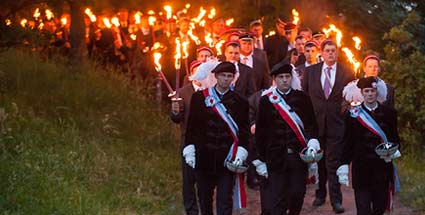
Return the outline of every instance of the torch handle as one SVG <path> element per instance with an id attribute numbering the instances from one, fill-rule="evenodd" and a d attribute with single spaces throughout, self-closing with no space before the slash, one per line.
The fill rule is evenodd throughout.
<path id="1" fill-rule="evenodd" d="M 187 77 L 190 73 L 188 63 L 188 59 L 186 58 L 184 60 L 185 66 L 185 70 Z"/>
<path id="2" fill-rule="evenodd" d="M 161 70 L 158 71 L 158 72 L 162 80 L 165 84 L 168 90 L 171 95 L 175 93 L 174 92 L 171 86 L 165 76 Z"/>
<path id="3" fill-rule="evenodd" d="M 176 69 L 176 98 L 179 98 L 179 94 L 178 91 L 180 84 L 180 69 Z"/>

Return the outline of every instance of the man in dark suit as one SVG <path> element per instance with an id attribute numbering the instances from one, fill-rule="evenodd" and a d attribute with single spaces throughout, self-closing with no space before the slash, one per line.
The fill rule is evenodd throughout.
<path id="1" fill-rule="evenodd" d="M 363 70 L 365 73 L 365 77 L 375 77 L 379 78 L 378 76 L 381 70 L 380 62 L 380 58 L 377 55 L 371 54 L 365 57 L 363 61 Z M 386 101 L 382 104 L 393 108 L 394 108 L 395 104 L 394 100 L 395 90 L 390 84 L 386 83 L 387 91 L 387 96 Z"/>
<path id="2" fill-rule="evenodd" d="M 253 70 L 248 66 L 239 62 L 240 60 L 240 46 L 239 42 L 235 41 L 230 41 L 225 44 L 225 50 L 224 54 L 225 54 L 226 61 L 231 62 L 236 66 L 237 71 L 231 87 L 234 87 L 235 91 L 239 93 L 247 98 L 255 92 L 257 91 L 256 88 Z"/>
<path id="3" fill-rule="evenodd" d="M 255 84 L 257 89 L 265 89 L 270 87 L 271 83 L 271 79 L 269 73 L 268 66 L 259 58 L 253 54 L 254 50 L 254 37 L 248 34 L 244 34 L 239 36 L 240 50 L 240 62 L 248 66 L 253 69 L 254 75 Z"/>
<path id="4" fill-rule="evenodd" d="M 276 21 L 276 27 L 277 33 L 265 39 L 264 44 L 264 50 L 267 54 L 269 64 L 269 68 L 273 68 L 274 65 L 280 62 L 284 59 L 285 59 L 287 55 L 289 42 L 288 41 L 285 36 L 285 28 L 286 22 L 285 18 L 281 17 L 278 17 Z"/>
<path id="5" fill-rule="evenodd" d="M 320 49 L 320 45 L 314 40 L 310 41 L 309 41 L 305 44 L 304 53 L 305 59 L 306 61 L 302 64 L 296 67 L 296 70 L 302 82 L 303 78 L 303 74 L 306 68 L 310 66 L 318 63 L 317 60 L 317 56 L 319 53 Z"/>
<path id="6" fill-rule="evenodd" d="M 321 148 L 325 150 L 325 156 L 319 163 L 319 188 L 316 192 L 316 198 L 312 205 L 319 206 L 325 204 L 326 194 L 326 181 L 328 183 L 330 198 L 333 208 L 336 213 L 343 213 L 344 209 L 342 206 L 342 195 L 336 172 L 338 165 L 338 156 L 341 152 L 342 146 L 340 145 L 343 133 L 344 123 L 341 113 L 342 92 L 345 85 L 354 79 L 354 72 L 347 67 L 337 62 L 337 44 L 332 40 L 326 40 L 321 44 L 322 55 L 324 62 L 306 68 L 302 85 L 303 89 L 311 98 L 317 120 L 319 131 L 319 140 Z"/>
<path id="7" fill-rule="evenodd" d="M 264 43 L 263 30 L 263 26 L 261 20 L 255 20 L 250 23 L 250 31 L 254 36 L 255 38 L 254 43 L 254 47 L 261 50 L 264 50 Z"/>

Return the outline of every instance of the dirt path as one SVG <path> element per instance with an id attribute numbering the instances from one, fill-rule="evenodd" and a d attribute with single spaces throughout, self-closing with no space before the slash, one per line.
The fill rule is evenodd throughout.
<path id="1" fill-rule="evenodd" d="M 318 207 L 313 207 L 312 203 L 315 197 L 313 188 L 309 188 L 305 197 L 303 206 L 302 215 L 319 215 L 317 214 L 329 215 L 336 214 L 333 212 L 328 198 L 325 205 Z M 260 215 L 260 202 L 259 191 L 247 189 L 247 193 L 248 197 L 247 202 L 247 210 L 239 214 L 254 215 Z M 356 215 L 355 203 L 354 198 L 354 194 L 352 189 L 344 186 L 342 186 L 343 198 L 343 207 L 346 209 L 344 215 Z M 394 207 L 393 215 L 413 215 L 412 211 L 408 208 L 401 205 L 396 195 L 396 199 Z"/>

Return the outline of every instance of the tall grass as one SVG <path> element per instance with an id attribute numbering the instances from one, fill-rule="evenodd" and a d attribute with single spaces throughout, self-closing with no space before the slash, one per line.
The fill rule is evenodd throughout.
<path id="1" fill-rule="evenodd" d="M 135 92 L 126 79 L 109 71 L 104 71 L 88 64 L 71 70 L 61 59 L 44 62 L 37 54 L 14 50 L 0 52 L 0 214 L 176 214 L 181 211 L 180 186 L 180 159 L 175 132 L 166 115 L 158 111 L 149 96 L 149 87 L 142 88 L 146 93 Z"/>

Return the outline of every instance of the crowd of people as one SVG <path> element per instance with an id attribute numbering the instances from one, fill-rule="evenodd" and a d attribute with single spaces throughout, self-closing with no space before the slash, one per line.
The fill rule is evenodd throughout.
<path id="1" fill-rule="evenodd" d="M 276 35 L 264 38 L 262 32 L 262 23 L 258 20 L 251 22 L 247 31 L 231 29 L 218 35 L 226 35 L 226 41 L 223 45 L 223 56 L 218 56 L 211 47 L 201 46 L 194 51 L 196 58 L 190 65 L 184 86 L 178 90 L 178 98 L 172 98 L 171 120 L 181 125 L 181 142 L 184 206 L 187 214 L 213 214 L 213 197 L 215 192 L 216 214 L 232 214 L 233 209 L 246 207 L 244 187 L 245 183 L 250 189 L 258 190 L 261 197 L 261 211 L 253 213 L 270 214 L 301 214 L 306 188 L 309 183 L 316 188 L 316 198 L 311 204 L 317 207 L 324 206 L 328 192 L 334 213 L 344 213 L 341 184 L 349 186 L 350 164 L 357 214 L 383 214 L 392 208 L 392 199 L 396 186 L 393 159 L 400 157 L 396 112 L 394 108 L 394 89 L 380 78 L 380 58 L 373 54 L 366 56 L 363 62 L 364 77 L 357 78 L 353 70 L 340 60 L 338 44 L 333 39 L 320 32 L 313 33 L 309 28 L 301 28 L 283 17 L 276 17 Z M 223 19 L 212 20 L 212 26 L 223 24 Z"/>

